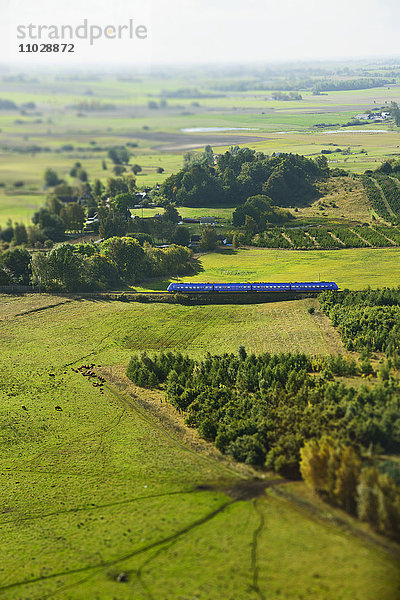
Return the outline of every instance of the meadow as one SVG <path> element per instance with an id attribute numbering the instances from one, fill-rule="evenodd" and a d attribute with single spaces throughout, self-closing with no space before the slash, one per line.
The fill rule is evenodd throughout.
<path id="1" fill-rule="evenodd" d="M 216 600 L 302 598 L 396 600 L 400 583 L 395 556 L 372 540 L 350 533 L 355 524 L 338 525 L 326 507 L 322 510 L 277 496 L 267 477 L 256 483 L 252 469 L 235 466 L 193 435 L 183 434 L 179 418 L 160 402 L 161 394 L 133 388 L 122 375 L 135 343 L 150 351 L 160 346 L 160 328 L 165 307 L 68 299 L 44 296 L 1 297 L 1 413 L 3 425 L 0 444 L 2 488 L 0 571 L 0 595 L 8 600 L 112 598 L 146 600 L 150 598 Z M 306 308 L 310 300 L 280 306 L 253 307 L 243 334 L 249 346 L 256 328 L 260 328 L 258 345 L 277 351 L 291 339 L 270 339 L 272 323 L 275 329 L 297 319 L 312 332 L 308 344 L 319 343 Z M 185 332 L 201 319 L 193 308 L 168 306 L 170 327 L 163 330 L 164 340 L 171 336 L 173 318 L 181 351 L 203 351 Z M 233 338 L 220 341 L 219 351 L 230 350 L 238 343 L 238 307 L 225 307 L 223 313 L 206 314 L 197 336 L 208 346 L 213 336 L 216 319 L 224 317 Z M 73 368 L 92 363 L 107 378 L 103 393 Z M 274 481 L 283 494 L 287 484 Z M 301 326 L 288 337 L 301 335 Z"/>

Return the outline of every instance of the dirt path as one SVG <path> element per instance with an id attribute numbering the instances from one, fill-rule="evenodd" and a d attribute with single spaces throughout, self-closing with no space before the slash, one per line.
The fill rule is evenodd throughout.
<path id="1" fill-rule="evenodd" d="M 392 240 L 386 236 L 386 235 L 379 231 L 376 231 L 375 229 L 373 230 L 384 238 L 394 246 L 398 245 Z"/>
<path id="2" fill-rule="evenodd" d="M 337 242 L 344 247 L 345 245 L 346 244 L 332 233 L 333 232 L 328 231 L 328 234 Z"/>
<path id="3" fill-rule="evenodd" d="M 290 243 L 293 248 L 294 246 L 294 245 L 292 241 L 287 234 L 286 234 L 282 232 L 281 234 L 283 237 L 285 239 Z"/>
<path id="4" fill-rule="evenodd" d="M 342 342 L 339 334 L 336 329 L 332 325 L 330 320 L 319 308 L 314 312 L 313 318 L 317 324 L 321 331 L 326 341 L 328 347 L 331 353 L 334 354 L 347 355 L 348 353 L 344 346 Z"/>
<path id="5" fill-rule="evenodd" d="M 389 214 L 390 214 L 394 217 L 396 217 L 396 216 L 389 204 L 381 187 L 379 183 L 375 179 L 371 178 L 371 179 L 373 182 L 373 183 L 379 191 L 383 202 L 384 202 L 385 205 Z"/>
<path id="6" fill-rule="evenodd" d="M 354 234 L 362 241 L 370 247 L 374 247 L 373 246 L 369 241 L 364 238 L 353 229 L 350 229 L 350 231 Z"/>
<path id="7" fill-rule="evenodd" d="M 305 232 L 305 235 L 309 237 L 312 241 L 314 244 L 316 248 L 320 248 L 320 246 L 317 241 L 309 232 Z"/>

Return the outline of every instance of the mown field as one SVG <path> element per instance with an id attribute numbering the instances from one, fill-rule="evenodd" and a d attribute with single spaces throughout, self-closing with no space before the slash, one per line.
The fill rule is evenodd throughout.
<path id="1" fill-rule="evenodd" d="M 198 444 L 198 451 L 166 422 L 167 407 L 152 400 L 153 410 L 165 416 L 162 423 L 148 409 L 148 392 L 121 388 L 123 368 L 135 346 L 150 350 L 169 347 L 175 331 L 180 349 L 201 353 L 204 347 L 217 350 L 217 341 L 210 345 L 220 319 L 226 319 L 226 336 L 219 336 L 219 351 L 230 350 L 239 340 L 237 320 L 244 321 L 238 311 L 251 307 L 214 307 L 222 312 L 202 313 L 210 308 L 165 307 L 113 302 L 73 301 L 53 296 L 1 297 L 0 319 L 1 351 L 1 501 L 0 596 L 8 600 L 60 599 L 143 600 L 150 598 L 216 600 L 300 598 L 395 600 L 400 590 L 397 563 L 389 552 L 274 494 L 273 488 L 258 496 L 249 480 L 253 473 L 218 458 L 217 452 Z M 257 347 L 278 351 L 294 337 L 311 346 L 327 347 L 321 328 L 306 311 L 308 300 L 284 306 L 268 305 L 251 309 L 242 334 L 249 348 L 258 326 Z M 106 379 L 104 394 L 88 379 L 70 368 L 89 363 L 99 365 Z M 286 330 L 286 338 L 272 339 L 272 328 Z M 116 576 L 124 571 L 127 581 L 117 583 Z M 309 340 L 300 337 L 303 328 L 311 332 Z M 196 336 L 187 332 L 201 322 Z M 297 326 L 290 332 L 290 321 Z M 163 328 L 163 313 L 168 324 Z"/>

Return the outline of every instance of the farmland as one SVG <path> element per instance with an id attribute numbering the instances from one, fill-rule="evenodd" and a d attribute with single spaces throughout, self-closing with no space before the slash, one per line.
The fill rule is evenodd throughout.
<path id="1" fill-rule="evenodd" d="M 143 187 L 159 183 L 182 166 L 184 152 L 211 144 L 219 154 L 235 144 L 245 145 L 268 154 L 275 152 L 292 152 L 310 156 L 320 155 L 322 151 L 329 151 L 330 167 L 343 167 L 358 174 L 375 167 L 384 159 L 399 156 L 399 133 L 392 121 L 365 126 L 340 127 L 361 112 L 379 107 L 388 107 L 391 101 L 400 101 L 400 86 L 396 84 L 363 90 L 332 91 L 314 96 L 309 90 L 302 91 L 302 99 L 290 102 L 272 99 L 273 91 L 252 89 L 237 91 L 228 77 L 224 92 L 217 90 L 220 81 L 212 73 L 206 76 L 193 72 L 178 72 L 165 77 L 138 75 L 135 79 L 114 75 L 100 75 L 87 80 L 82 76 L 57 78 L 47 74 L 32 79 L 22 76 L 13 78 L 3 74 L 2 97 L 18 106 L 16 110 L 1 110 L 0 115 L 0 158 L 1 182 L 6 186 L 0 189 L 0 225 L 4 225 L 8 218 L 25 220 L 33 214 L 36 204 L 42 204 L 47 196 L 43 185 L 43 173 L 47 167 L 52 167 L 68 182 L 72 182 L 68 173 L 74 161 L 80 160 L 92 179 L 99 178 L 104 182 L 111 173 L 111 163 L 105 171 L 101 166 L 109 147 L 135 143 L 131 151 L 131 163 L 138 163 L 143 169 L 137 176 L 137 185 Z M 34 108 L 20 109 L 26 103 L 34 103 Z M 14 183 L 23 180 L 24 187 L 16 189 Z M 186 98 L 181 89 L 191 91 Z M 16 210 L 11 212 L 9 207 L 13 202 Z M 332 126 L 320 128 L 321 122 Z M 159 167 L 165 170 L 157 174 Z"/>
<path id="2" fill-rule="evenodd" d="M 399 594 L 398 545 L 339 508 L 327 505 L 301 481 L 285 481 L 286 473 L 264 462 L 239 463 L 219 451 L 166 400 L 165 387 L 139 388 L 126 377 L 126 367 L 133 354 L 146 367 L 157 352 L 182 353 L 201 362 L 207 353 L 236 355 L 301 353 L 355 363 L 351 375 L 318 369 L 306 375 L 322 396 L 340 382 L 363 390 L 365 385 L 397 390 L 399 367 L 377 353 L 366 358 L 347 348 L 315 298 L 266 303 L 186 305 L 184 296 L 171 303 L 138 294 L 132 303 L 122 292 L 166 290 L 169 282 L 183 279 L 198 282 L 335 280 L 341 289 L 396 287 L 400 284 L 400 185 L 397 172 L 374 171 L 385 159 L 400 159 L 400 130 L 392 116 L 376 122 L 351 124 L 356 114 L 388 108 L 400 100 L 399 67 L 389 64 L 392 81 L 369 89 L 314 92 L 310 81 L 318 78 L 302 66 L 285 83 L 304 82 L 296 99 L 282 100 L 282 77 L 274 75 L 275 91 L 262 74 L 179 69 L 151 73 L 51 74 L 16 75 L 2 72 L 1 100 L 17 103 L 14 108 L 0 108 L 0 218 L 3 285 L 26 283 L 31 279 L 54 294 L 0 295 L 0 412 L 1 500 L 0 597 L 6 600 L 159 600 L 302 600 L 397 600 Z M 182 218 L 216 217 L 220 245 L 191 244 L 195 254 L 169 243 L 186 244 L 175 208 L 165 205 L 175 197 L 150 192 L 142 208 L 129 208 L 140 199 L 131 180 L 120 179 L 113 192 L 101 185 L 119 173 L 135 174 L 137 191 L 156 186 L 187 165 L 206 165 L 212 174 L 219 155 L 229 150 L 232 166 L 238 153 L 236 145 L 264 153 L 278 165 L 280 152 L 305 155 L 310 171 L 317 170 L 314 193 L 298 199 L 301 181 L 295 179 L 279 209 L 281 221 L 248 220 L 234 229 L 231 216 L 243 199 L 227 196 L 244 173 L 228 169 L 219 172 L 225 196 L 213 206 L 213 187 L 199 177 L 191 206 L 176 206 Z M 44 223 L 42 238 L 17 241 L 17 227 L 3 230 L 9 220 L 27 225 L 57 184 L 45 186 L 44 173 L 50 167 L 72 190 L 66 201 L 53 199 L 53 220 L 64 227 L 60 236 Z M 78 164 L 86 173 L 97 201 L 83 210 L 79 227 L 67 226 L 60 216 L 85 191 L 85 183 L 70 168 Z M 268 431 L 270 404 L 282 395 L 286 383 L 276 367 L 261 420 Z M 88 244 L 58 246 L 59 240 L 77 241 L 87 217 L 104 212 L 99 232 L 80 238 Z M 334 426 L 353 409 L 345 398 L 326 418 Z M 107 302 L 104 295 L 56 294 L 93 288 L 121 299 Z M 382 458 L 382 445 L 372 443 L 366 462 Z M 268 385 L 258 381 L 244 405 L 248 419 L 252 397 Z M 248 182 L 260 195 L 268 180 L 249 176 Z M 114 164 L 110 149 L 126 151 L 128 158 Z M 318 65 L 327 78 L 336 73 L 334 65 Z M 382 77 L 381 64 L 367 64 L 370 73 Z M 304 390 L 305 416 L 314 401 Z M 200 234 L 202 226 L 190 223 L 189 234 Z M 195 154 L 206 145 L 212 145 L 213 153 Z M 110 238 L 100 245 L 91 243 L 95 237 Z M 214 392 L 223 398 L 225 381 Z M 294 400 L 291 415 L 302 412 Z M 352 65 L 356 75 L 367 66 Z M 139 241 L 119 237 L 137 234 Z M 225 235 L 232 246 L 221 246 Z M 107 233 L 102 228 L 110 215 Z"/>
<path id="3" fill-rule="evenodd" d="M 250 468 L 238 469 L 198 442 L 194 453 L 188 440 L 182 440 L 177 429 L 169 429 L 167 407 L 144 391 L 126 387 L 118 365 L 126 363 L 135 339 L 143 339 L 143 331 L 138 330 L 138 318 L 153 326 L 141 347 L 150 350 L 161 343 L 155 327 L 161 322 L 161 310 L 148 306 L 27 296 L 19 298 L 2 298 L 1 332 L 2 338 L 2 414 L 7 426 L 3 431 L 2 458 L 3 493 L 1 567 L 1 594 L 6 599 L 63 598 L 147 598 L 151 595 L 167 598 L 225 598 L 294 597 L 295 593 L 335 599 L 340 588 L 342 598 L 396 599 L 398 576 L 394 559 L 385 551 L 316 516 L 286 500 L 275 496 L 272 488 L 263 495 L 235 491 L 252 476 Z M 107 380 L 103 395 L 83 376 L 70 368 L 95 361 Z M 191 339 L 184 340 L 178 329 L 186 330 L 180 310 L 188 310 L 190 324 L 196 320 L 190 309 L 176 307 L 175 321 L 181 350 L 191 347 Z M 306 300 L 288 306 L 289 314 L 308 321 L 301 324 L 311 329 Z M 287 328 L 287 311 L 279 313 L 273 304 L 265 312 L 275 324 Z M 204 320 L 212 328 L 199 334 L 207 344 L 212 337 L 215 313 Z M 233 316 L 231 330 L 237 329 L 235 307 L 223 307 L 225 319 Z M 268 340 L 264 347 L 279 351 L 282 341 Z M 254 329 L 246 325 L 246 342 L 250 345 Z M 259 307 L 247 321 L 260 322 Z M 128 581 L 119 584 L 114 578 L 123 571 Z M 219 351 L 230 350 L 237 339 L 229 340 Z M 343 576 L 348 580 L 345 590 L 342 586 Z M 307 342 L 315 345 L 315 336 Z M 26 560 L 27 545 L 30 559 Z"/>

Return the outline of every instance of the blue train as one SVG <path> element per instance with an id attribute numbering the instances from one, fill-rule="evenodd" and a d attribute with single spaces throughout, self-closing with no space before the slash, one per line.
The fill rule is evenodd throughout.
<path id="1" fill-rule="evenodd" d="M 220 292 L 224 293 L 229 292 L 288 292 L 292 291 L 297 292 L 318 292 L 326 290 L 339 290 L 338 285 L 334 282 L 327 282 L 319 281 L 317 282 L 303 282 L 275 283 L 271 282 L 253 283 L 194 283 L 188 282 L 176 283 L 172 283 L 168 286 L 167 291 L 172 292 L 183 292 L 187 293 L 200 292 Z"/>

